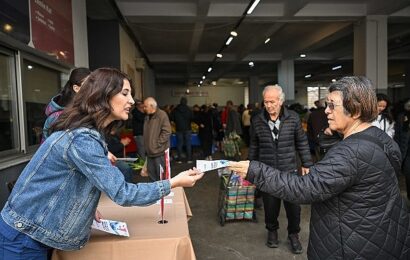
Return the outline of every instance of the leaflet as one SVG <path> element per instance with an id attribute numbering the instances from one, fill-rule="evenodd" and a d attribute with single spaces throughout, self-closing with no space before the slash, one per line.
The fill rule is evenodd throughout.
<path id="1" fill-rule="evenodd" d="M 116 235 L 129 237 L 129 233 L 128 231 L 127 224 L 124 222 L 109 220 L 101 219 L 101 223 L 94 220 L 91 227 L 95 229 L 99 230 Z"/>
<path id="2" fill-rule="evenodd" d="M 118 158 L 117 156 L 116 160 L 119 161 L 134 162 L 140 159 L 138 158 Z"/>
<path id="3" fill-rule="evenodd" d="M 171 204 L 174 202 L 172 201 L 174 200 L 165 198 L 164 200 L 164 204 Z M 155 203 L 158 205 L 160 204 L 161 200 L 159 200 Z"/>
<path id="4" fill-rule="evenodd" d="M 228 166 L 228 160 L 215 160 L 211 161 L 203 160 L 197 160 L 196 163 L 196 168 L 202 172 L 210 171 L 213 170 L 221 168 L 224 168 Z"/>

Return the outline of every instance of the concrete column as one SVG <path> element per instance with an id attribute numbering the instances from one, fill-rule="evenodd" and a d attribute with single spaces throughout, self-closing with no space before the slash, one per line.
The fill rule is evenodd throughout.
<path id="1" fill-rule="evenodd" d="M 354 30 L 354 75 L 363 75 L 369 78 L 372 82 L 375 88 L 378 93 L 387 93 L 388 81 L 388 72 L 387 68 L 388 62 L 388 50 L 387 46 L 388 42 L 387 33 L 387 16 L 376 15 L 372 16 L 368 16 L 355 25 Z"/>
<path id="2" fill-rule="evenodd" d="M 72 17 L 73 29 L 74 59 L 76 67 L 89 67 L 89 63 L 88 56 L 89 58 L 88 47 L 87 22 L 86 9 L 86 5 L 85 1 L 81 0 L 72 0 Z"/>
<path id="3" fill-rule="evenodd" d="M 294 74 L 294 61 L 289 59 L 285 60 L 281 60 L 278 66 L 278 82 L 281 87 L 282 87 L 285 94 L 285 97 L 286 101 L 293 101 L 295 98 L 294 91 L 295 93 Z"/>
<path id="4" fill-rule="evenodd" d="M 256 76 L 252 76 L 250 77 L 249 78 L 249 89 L 248 87 L 249 93 L 249 103 L 261 102 L 262 98 L 261 96 L 262 94 L 260 90 L 260 88 L 258 84 L 258 77 Z"/>

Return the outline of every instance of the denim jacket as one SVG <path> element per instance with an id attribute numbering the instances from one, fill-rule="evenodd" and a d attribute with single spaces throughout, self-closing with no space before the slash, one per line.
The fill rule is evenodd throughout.
<path id="1" fill-rule="evenodd" d="M 117 167 L 112 166 L 107 157 L 107 147 L 100 133 L 92 129 L 81 128 L 70 131 L 60 131 L 51 135 L 40 147 L 21 174 L 6 204 L 1 212 L 1 216 L 8 225 L 38 241 L 48 246 L 64 250 L 76 250 L 82 248 L 89 238 L 92 223 L 100 196 L 101 191 L 105 192 L 110 199 L 121 206 L 145 205 L 152 204 L 170 192 L 170 184 L 169 180 L 135 184 L 125 182 L 122 174 Z"/>

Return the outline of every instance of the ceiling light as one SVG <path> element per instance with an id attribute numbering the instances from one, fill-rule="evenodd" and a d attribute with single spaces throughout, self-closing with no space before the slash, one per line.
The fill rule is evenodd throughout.
<path id="1" fill-rule="evenodd" d="M 204 82 L 201 80 L 200 83 L 201 84 Z"/>
<path id="2" fill-rule="evenodd" d="M 197 86 L 198 87 L 200 87 L 199 83 Z"/>
<path id="3" fill-rule="evenodd" d="M 209 67 L 208 70 L 208 72 L 211 72 L 212 71 L 212 67 Z"/>
<path id="4" fill-rule="evenodd" d="M 248 9 L 247 14 L 251 14 L 256 7 L 260 1 L 261 0 L 254 0 L 254 1 L 250 8 Z"/>
<path id="5" fill-rule="evenodd" d="M 305 78 L 311 78 L 312 75 L 311 74 L 307 74 L 306 76 L 305 74 Z"/>
<path id="6" fill-rule="evenodd" d="M 340 65 L 333 67 L 332 70 L 337 70 L 342 68 L 342 66 Z"/>
<path id="7" fill-rule="evenodd" d="M 11 32 L 13 29 L 12 25 L 11 25 L 7 23 L 5 25 L 4 23 L 3 30 L 6 32 Z"/>
<path id="8" fill-rule="evenodd" d="M 407 74 L 402 74 L 403 77 L 407 76 L 405 75 Z"/>
<path id="9" fill-rule="evenodd" d="M 270 40 L 270 38 L 267 38 L 264 43 L 267 44 Z"/>
<path id="10" fill-rule="evenodd" d="M 205 79 L 207 77 L 204 75 L 203 74 L 202 79 Z"/>
<path id="11" fill-rule="evenodd" d="M 226 45 L 229 45 L 233 39 L 233 38 L 231 35 L 226 42 Z"/>
<path id="12" fill-rule="evenodd" d="M 231 30 L 230 35 L 234 37 L 238 36 L 237 32 L 236 31 L 232 31 Z"/>
<path id="13" fill-rule="evenodd" d="M 188 89 L 186 89 L 186 94 L 189 94 L 190 90 Z M 199 86 L 199 85 L 198 84 L 198 86 Z"/>
<path id="14" fill-rule="evenodd" d="M 216 81 L 212 81 L 212 85 L 216 86 Z"/>
<path id="15" fill-rule="evenodd" d="M 221 58 L 224 56 L 220 53 L 219 53 L 215 55 L 217 56 L 215 57 Z"/>
<path id="16" fill-rule="evenodd" d="M 27 67 L 29 70 L 33 69 L 33 66 L 32 65 L 28 65 Z"/>
<path id="17" fill-rule="evenodd" d="M 254 65 L 254 61 L 253 63 L 252 61 L 248 63 L 250 67 L 253 67 Z"/>
<path id="18" fill-rule="evenodd" d="M 306 56 L 306 54 L 300 54 L 301 59 L 302 58 L 305 58 Z"/>
<path id="19" fill-rule="evenodd" d="M 333 83 L 337 81 L 336 79 L 333 79 L 331 80 Z"/>

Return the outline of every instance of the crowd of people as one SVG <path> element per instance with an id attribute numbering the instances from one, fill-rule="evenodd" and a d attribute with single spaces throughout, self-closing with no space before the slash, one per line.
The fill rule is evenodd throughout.
<path id="1" fill-rule="evenodd" d="M 408 209 L 405 200 L 401 198 L 398 182 L 398 176 L 404 173 L 407 187 L 407 197 L 410 201 L 410 101 L 396 106 L 394 111 L 387 95 L 375 93 L 370 81 L 364 77 L 345 77 L 331 84 L 326 98 L 318 100 L 309 112 L 300 105 L 285 106 L 285 93 L 280 85 L 267 85 L 261 94 L 262 103 L 235 106 L 230 99 L 221 110 L 217 104 L 189 105 L 189 97 L 182 96 L 178 105 L 160 107 L 154 97 L 148 97 L 143 100 L 134 100 L 134 90 L 129 77 L 117 69 L 103 68 L 91 72 L 83 67 L 73 70 L 67 83 L 59 94 L 53 97 L 46 110 L 47 120 L 43 130 L 42 144 L 19 177 L 0 217 L 0 248 L 5 259 L 46 259 L 51 249 L 78 250 L 87 242 L 92 221 L 102 218 L 96 207 L 102 191 L 115 202 L 123 206 L 148 205 L 168 194 L 173 187 L 192 187 L 204 175 L 194 168 L 181 172 L 170 179 L 163 180 L 160 173 L 169 166 L 167 160 L 172 158 L 175 163 L 192 163 L 194 159 L 212 160 L 214 151 L 224 149 L 223 139 L 233 134 L 241 137 L 248 148 L 247 161 L 230 162 L 230 169 L 256 185 L 258 195 L 263 201 L 267 234 L 266 247 L 278 248 L 279 216 L 282 200 L 286 211 L 288 238 L 292 252 L 297 255 L 304 251 L 299 239 L 301 204 L 312 204 L 308 257 L 312 259 L 410 259 L 410 226 Z M 131 142 L 135 142 L 138 149 L 134 155 L 146 161 L 145 170 L 151 182 L 134 184 L 133 170 L 118 157 L 127 157 L 124 151 Z M 197 127 L 201 153 L 194 157 L 191 140 L 194 123 Z M 133 138 L 119 136 L 125 121 L 131 122 Z M 177 140 L 175 157 L 168 158 L 172 128 Z"/>

